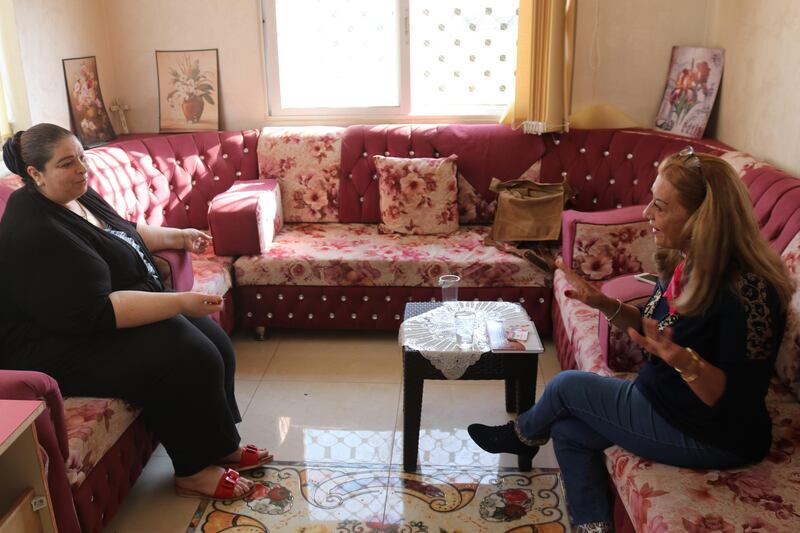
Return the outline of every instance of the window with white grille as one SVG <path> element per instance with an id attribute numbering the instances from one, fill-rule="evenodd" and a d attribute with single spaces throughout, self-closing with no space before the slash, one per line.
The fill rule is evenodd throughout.
<path id="1" fill-rule="evenodd" d="M 516 49 L 518 0 L 336 0 L 263 0 L 270 113 L 276 116 L 299 115 L 364 115 L 409 116 L 497 115 L 503 111 L 513 96 Z"/>

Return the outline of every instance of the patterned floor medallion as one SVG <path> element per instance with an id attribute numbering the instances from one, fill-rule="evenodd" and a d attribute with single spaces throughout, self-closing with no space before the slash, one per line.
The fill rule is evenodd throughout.
<path id="1" fill-rule="evenodd" d="M 560 476 L 557 469 L 538 469 L 526 474 L 504 468 L 484 469 L 436 468 L 428 467 L 420 474 L 406 474 L 399 468 L 382 465 L 277 462 L 246 474 L 257 483 L 256 489 L 245 500 L 220 502 L 202 501 L 188 527 L 187 533 L 479 533 L 487 532 L 518 533 L 568 533 L 569 527 Z"/>

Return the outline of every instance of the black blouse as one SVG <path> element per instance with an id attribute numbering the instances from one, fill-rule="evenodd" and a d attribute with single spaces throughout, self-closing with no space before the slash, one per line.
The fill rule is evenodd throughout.
<path id="1" fill-rule="evenodd" d="M 145 261 L 155 262 L 133 224 L 123 219 L 91 188 L 78 200 L 111 230 L 122 232 L 140 246 L 144 257 L 125 240 L 93 225 L 74 213 L 51 201 L 32 188 L 26 187 L 12 193 L 0 224 L 0 306 L 0 344 L 3 350 L 23 352 L 30 344 L 43 337 L 69 337 L 84 336 L 115 329 L 116 321 L 109 295 L 118 290 L 163 291 L 161 279 L 148 272 Z"/>
<path id="2" fill-rule="evenodd" d="M 733 451 L 754 462 L 761 461 L 769 451 L 771 443 L 771 422 L 764 402 L 785 326 L 786 314 L 782 312 L 775 289 L 755 274 L 744 274 L 730 286 L 721 289 L 711 308 L 701 316 L 670 315 L 663 286 L 657 285 L 642 315 L 657 320 L 660 328 L 672 326 L 674 343 L 691 348 L 709 363 L 721 369 L 726 375 L 725 390 L 717 403 L 710 407 L 699 399 L 675 369 L 656 356 L 645 353 L 648 359 L 641 369 L 635 384 L 653 405 L 655 409 L 673 425 L 698 440 Z"/>

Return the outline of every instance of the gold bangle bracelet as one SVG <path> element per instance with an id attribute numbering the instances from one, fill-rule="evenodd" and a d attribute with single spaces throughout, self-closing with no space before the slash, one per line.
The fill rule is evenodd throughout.
<path id="1" fill-rule="evenodd" d="M 610 323 L 617 317 L 621 310 L 624 303 L 620 300 L 622 299 L 617 298 L 618 306 L 615 312 L 610 316 L 604 313 L 608 322 Z"/>
<path id="2" fill-rule="evenodd" d="M 674 367 L 684 381 L 690 383 L 696 380 L 699 376 L 699 371 L 703 369 L 705 365 L 704 361 L 699 356 L 694 350 L 688 347 L 683 348 L 690 354 L 690 361 L 688 367 L 684 370 L 679 369 L 678 367 Z"/>

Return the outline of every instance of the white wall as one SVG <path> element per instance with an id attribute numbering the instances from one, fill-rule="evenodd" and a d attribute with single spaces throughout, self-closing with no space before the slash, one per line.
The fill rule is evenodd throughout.
<path id="1" fill-rule="evenodd" d="M 610 104 L 620 109 L 644 127 L 652 127 L 664 91 L 672 45 L 686 45 L 703 46 L 707 20 L 708 0 L 578 0 L 573 97 L 573 113 L 593 104 Z"/>
<path id="2" fill-rule="evenodd" d="M 20 54 L 13 0 L 0 0 L 0 36 L 2 48 L 4 52 L 5 66 L 6 71 L 4 79 L 8 82 L 4 89 L 9 97 L 10 114 L 9 119 L 14 130 L 27 129 L 31 124 L 30 110 L 23 66 Z"/>
<path id="3" fill-rule="evenodd" d="M 708 133 L 733 146 L 770 161 L 794 174 L 800 174 L 800 152 L 795 146 L 800 133 L 798 88 L 800 84 L 800 40 L 800 2 L 793 0 L 669 0 L 579 0 L 578 8 L 573 112 L 595 103 L 613 104 L 644 126 L 651 126 L 663 92 L 672 45 L 696 45 L 726 48 L 726 64 L 718 103 L 719 113 Z M 265 123 L 266 103 L 259 0 L 0 0 L 2 6 L 13 4 L 31 122 L 47 121 L 69 126 L 69 118 L 61 59 L 96 54 L 102 91 L 107 106 L 117 96 L 131 106 L 127 119 L 133 132 L 152 132 L 158 130 L 158 113 L 155 50 L 219 48 L 222 129 L 257 128 Z"/>
<path id="4" fill-rule="evenodd" d="M 750 152 L 759 158 L 765 159 L 795 175 L 800 175 L 800 151 L 797 146 L 800 135 L 800 99 L 798 95 L 800 88 L 800 2 L 793 0 L 753 1 L 749 0 L 712 0 L 711 21 L 706 41 L 708 46 L 718 46 L 726 49 L 725 63 L 718 104 L 719 108 L 716 135 L 718 139 L 738 149 Z"/>
<path id="5" fill-rule="evenodd" d="M 158 107 L 155 50 L 182 50 L 218 48 L 221 104 L 221 129 L 234 130 L 260 127 L 264 124 L 266 115 L 265 83 L 259 0 L 103 0 L 106 9 L 109 40 L 115 63 L 117 95 L 132 108 L 127 114 L 129 127 L 135 132 L 158 132 Z"/>
<path id="6" fill-rule="evenodd" d="M 69 111 L 62 63 L 61 59 L 96 55 L 100 87 L 107 106 L 114 91 L 114 66 L 108 43 L 103 0 L 14 0 L 13 6 L 16 19 L 18 40 L 25 80 L 31 123 L 50 122 L 69 128 L 70 124 Z"/>

